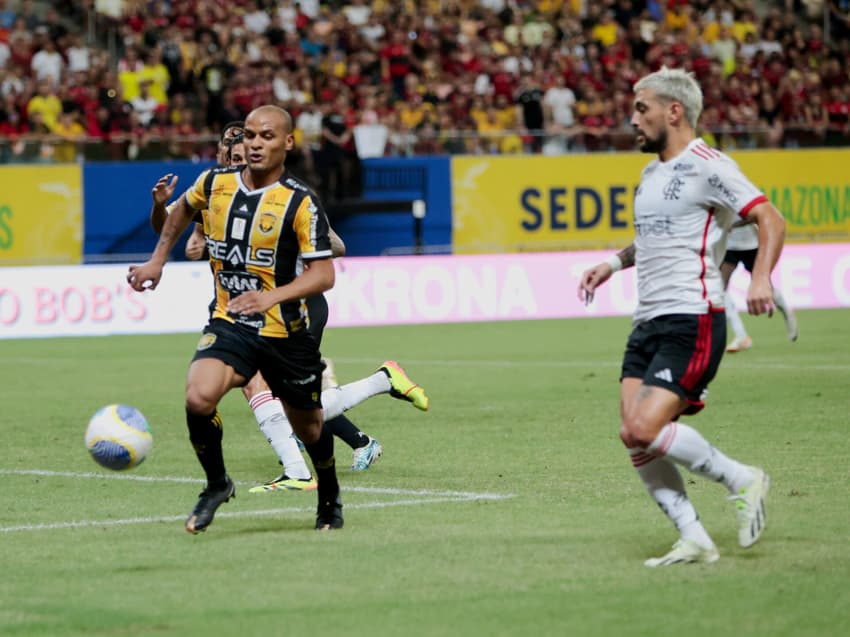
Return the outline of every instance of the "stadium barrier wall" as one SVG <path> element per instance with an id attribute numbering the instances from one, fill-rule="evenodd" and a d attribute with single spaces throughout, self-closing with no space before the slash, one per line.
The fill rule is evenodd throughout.
<path id="1" fill-rule="evenodd" d="M 449 156 L 425 156 L 405 158 L 382 158 L 366 159 L 362 161 L 363 183 L 363 200 L 424 200 L 427 213 L 422 221 L 422 241 L 425 246 L 438 247 L 444 252 L 451 252 L 452 214 L 451 201 L 450 160 Z M 396 213 L 377 212 L 369 213 L 362 212 L 331 219 L 333 227 L 344 240 L 349 254 L 353 256 L 377 256 L 393 250 L 413 252 L 414 242 L 414 223 L 411 213 L 400 210 Z"/>
<path id="2" fill-rule="evenodd" d="M 424 199 L 427 212 L 422 224 L 425 252 L 490 253 L 601 249 L 626 245 L 632 238 L 632 198 L 641 171 L 649 157 L 637 153 L 549 156 L 444 156 L 370 159 L 363 162 L 365 199 Z M 208 164 L 187 161 L 141 162 L 91 162 L 80 165 L 0 166 L 0 265 L 28 265 L 109 262 L 116 255 L 150 253 L 157 239 L 149 225 L 150 191 L 157 178 L 169 172 L 179 175 L 177 193 L 184 191 Z M 745 151 L 733 156 L 785 215 L 789 242 L 850 241 L 850 187 L 845 174 L 850 158 L 850 149 Z M 359 213 L 333 220 L 337 230 L 346 241 L 352 256 L 401 253 L 413 243 L 413 221 L 409 214 Z M 171 255 L 182 258 L 182 240 Z"/>
<path id="3" fill-rule="evenodd" d="M 563 318 L 624 315 L 632 313 L 636 300 L 634 268 L 617 274 L 597 292 L 595 301 L 587 307 L 578 300 L 576 291 L 580 272 L 608 257 L 611 251 L 492 255 L 381 257 L 346 258 L 337 261 L 337 283 L 328 295 L 330 306 L 330 327 Z M 212 278 L 207 263 L 168 263 L 157 291 L 137 294 L 125 283 L 127 265 L 104 265 L 4 268 L 0 282 L 0 339 L 11 338 L 183 332 L 199 332 L 206 321 L 208 304 L 212 296 Z M 772 277 L 795 308 L 850 307 L 850 244 L 788 245 Z M 738 307 L 743 307 L 748 277 L 741 269 L 734 274 L 731 285 Z"/>
<path id="4" fill-rule="evenodd" d="M 88 262 L 96 261 L 105 254 L 140 254 L 150 252 L 158 239 L 149 226 L 148 219 L 151 202 L 150 192 L 157 180 L 168 172 L 178 176 L 176 195 L 184 192 L 210 163 L 194 163 L 187 160 L 163 162 L 110 162 L 88 163 L 83 165 L 83 180 L 85 192 L 85 242 L 84 253 Z M 451 192 L 449 180 L 449 157 L 428 157 L 368 159 L 363 162 L 364 198 L 375 200 L 402 199 L 424 199 L 427 213 L 423 223 L 423 240 L 428 245 L 449 246 L 451 239 Z M 350 254 L 363 255 L 378 255 L 393 247 L 411 247 L 413 243 L 413 220 L 410 214 L 375 213 L 359 213 L 333 220 L 335 230 L 344 237 Z M 181 260 L 184 241 L 179 241 L 171 255 Z"/>
<path id="5" fill-rule="evenodd" d="M 47 166 L 43 165 L 0 166 L 0 180 L 3 185 L 0 191 L 0 266 L 46 264 L 65 264 L 80 263 L 83 238 L 81 176 L 80 166 L 75 165 Z"/>
<path id="6" fill-rule="evenodd" d="M 85 236 L 84 253 L 87 261 L 101 259 L 110 254 L 146 254 L 152 251 L 158 240 L 149 223 L 149 215 L 152 203 L 151 190 L 159 178 L 168 173 L 178 176 L 175 197 L 182 193 L 192 185 L 201 172 L 213 164 L 185 160 L 165 162 L 91 162 L 83 165 L 83 181 L 85 192 Z M 182 258 L 185 241 L 181 239 L 175 246 L 171 256 L 178 259 Z"/>
<path id="7" fill-rule="evenodd" d="M 600 154 L 588 155 L 500 157 L 457 157 L 452 159 L 453 225 L 452 245 L 456 254 L 597 249 L 626 246 L 633 238 L 633 198 L 641 172 L 651 157 L 638 153 Z M 787 222 L 787 242 L 850 241 L 850 183 L 847 179 L 846 167 L 850 161 L 850 149 L 830 150 L 792 150 L 744 151 L 731 154 L 742 169 L 782 212 Z"/>

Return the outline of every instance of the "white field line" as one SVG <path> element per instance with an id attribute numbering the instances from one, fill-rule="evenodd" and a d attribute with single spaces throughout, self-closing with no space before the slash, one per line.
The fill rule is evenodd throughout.
<path id="1" fill-rule="evenodd" d="M 343 492 L 357 492 L 390 495 L 405 495 L 414 497 L 406 499 L 386 501 L 376 501 L 361 503 L 346 503 L 346 509 L 359 509 L 384 508 L 398 506 L 415 506 L 444 503 L 505 500 L 516 497 L 512 494 L 480 493 L 471 492 L 359 487 L 344 487 Z M 0 527 L 0 533 L 27 532 L 75 528 L 96 527 L 114 527 L 141 524 L 178 522 L 185 519 L 185 514 L 180 515 L 141 517 L 136 518 L 99 520 L 83 520 L 10 526 Z M 34 475 L 48 477 L 79 478 L 94 478 L 156 482 L 187 483 L 202 483 L 196 479 L 176 477 L 137 476 L 118 474 L 112 475 L 89 472 L 83 473 L 50 471 L 44 470 L 20 470 L 0 469 L 0 475 Z M 238 518 L 307 513 L 312 512 L 315 506 L 291 507 L 246 511 L 225 511 L 217 514 L 217 518 Z"/>
<path id="2" fill-rule="evenodd" d="M 143 476 L 120 473 L 77 472 L 29 469 L 0 469 L 0 475 L 9 475 L 93 479 L 123 480 L 149 482 L 190 483 L 203 486 L 203 479 L 195 478 L 168 476 Z M 514 496 L 511 494 L 483 493 L 475 492 L 417 489 L 405 489 L 382 487 L 345 486 L 343 491 L 375 494 L 476 499 L 501 499 Z M 258 482 L 244 481 L 235 481 L 237 485 L 247 485 L 256 486 Z"/>
<path id="3" fill-rule="evenodd" d="M 183 522 L 186 518 L 186 514 L 179 515 L 131 518 L 114 520 L 85 520 L 62 522 L 0 527 L 0 533 L 6 533 L 91 527 L 114 527 L 141 524 Z M 443 503 L 503 500 L 515 497 L 511 494 L 479 494 L 474 497 L 453 497 L 398 500 L 380 502 L 376 501 L 363 503 L 345 504 L 345 510 L 358 509 L 385 508 L 399 506 L 414 506 Z M 311 513 L 315 511 L 315 505 L 306 507 L 292 507 L 247 511 L 229 512 L 225 511 L 216 514 L 216 518 L 248 518 L 277 515 Z"/>

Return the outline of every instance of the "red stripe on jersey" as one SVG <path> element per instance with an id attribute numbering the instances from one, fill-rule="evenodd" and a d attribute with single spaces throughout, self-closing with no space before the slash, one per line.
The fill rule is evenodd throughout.
<path id="1" fill-rule="evenodd" d="M 742 208 L 738 213 L 741 218 L 746 217 L 750 210 L 757 205 L 768 201 L 768 199 L 763 193 L 754 199 Z"/>
<path id="2" fill-rule="evenodd" d="M 713 319 L 711 314 L 704 314 L 698 316 L 698 327 L 696 341 L 694 346 L 694 350 L 685 373 L 680 380 L 680 385 L 687 391 L 692 390 L 704 373 L 708 363 L 711 349 L 711 340 Z"/>
<path id="3" fill-rule="evenodd" d="M 719 151 L 709 146 L 703 140 L 698 143 L 701 149 L 708 153 L 709 157 L 714 158 L 718 158 L 721 156 Z"/>
<path id="4" fill-rule="evenodd" d="M 700 254 L 700 258 L 702 266 L 700 274 L 700 282 L 702 286 L 703 294 L 703 299 L 707 299 L 707 289 L 705 280 L 706 266 L 705 256 L 707 248 L 707 240 L 710 224 L 713 216 L 714 208 L 713 207 L 708 210 L 708 212 L 704 229 Z M 709 301 L 709 307 L 712 305 Z"/>
<path id="5" fill-rule="evenodd" d="M 693 153 L 705 160 L 709 160 L 721 157 L 721 153 L 704 143 L 704 141 L 700 141 L 690 149 Z"/>

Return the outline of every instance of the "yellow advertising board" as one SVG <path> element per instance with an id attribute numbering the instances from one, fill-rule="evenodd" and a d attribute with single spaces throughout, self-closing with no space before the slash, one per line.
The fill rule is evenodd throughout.
<path id="1" fill-rule="evenodd" d="M 786 221 L 786 241 L 794 243 L 850 241 L 850 149 L 827 150 L 768 151 L 737 152 L 732 155 L 743 171 L 764 193 L 782 213 Z"/>
<path id="2" fill-rule="evenodd" d="M 46 166 L 40 165 L 0 166 L 0 266 L 26 265 L 76 264 L 81 262 L 83 238 L 81 168 L 76 165 Z"/>
<path id="3" fill-rule="evenodd" d="M 600 249 L 626 246 L 633 238 L 633 199 L 641 171 L 654 156 L 638 153 L 570 155 L 554 157 L 534 156 L 504 157 L 458 157 L 452 159 L 453 219 L 453 248 L 456 253 L 477 253 Z M 850 240 L 850 175 L 846 168 L 850 163 L 849 149 L 806 151 L 741 151 L 733 154 L 743 171 L 776 204 L 787 220 L 787 241 L 800 243 Z"/>

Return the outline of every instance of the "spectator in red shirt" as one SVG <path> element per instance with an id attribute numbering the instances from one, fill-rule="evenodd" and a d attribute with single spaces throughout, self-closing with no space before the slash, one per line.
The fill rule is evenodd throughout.
<path id="1" fill-rule="evenodd" d="M 402 29 L 394 29 L 392 33 L 390 43 L 383 47 L 380 52 L 382 72 L 382 79 L 391 83 L 395 95 L 400 99 L 404 99 L 404 79 L 413 69 L 413 60 L 407 35 Z"/>

